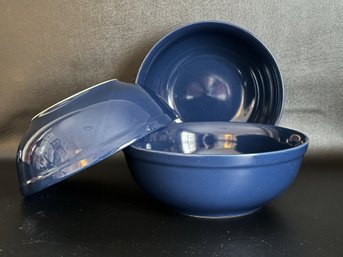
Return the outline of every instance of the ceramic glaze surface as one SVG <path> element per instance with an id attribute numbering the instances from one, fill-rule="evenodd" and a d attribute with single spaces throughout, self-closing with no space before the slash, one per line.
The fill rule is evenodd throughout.
<path id="1" fill-rule="evenodd" d="M 250 213 L 259 208 L 265 203 L 277 196 L 291 185 L 297 175 L 303 156 L 308 148 L 308 138 L 303 134 L 293 130 L 269 125 L 241 123 L 207 122 L 187 122 L 183 123 L 174 123 L 163 129 L 149 135 L 136 142 L 124 150 L 132 175 L 140 186 L 149 194 L 179 212 L 188 215 L 204 217 L 229 217 L 242 215 Z"/>
<path id="2" fill-rule="evenodd" d="M 298 132 L 288 129 L 272 126 L 262 126 L 258 124 L 253 124 L 231 123 L 233 124 L 214 122 L 189 122 L 179 124 L 175 123 L 171 124 L 167 127 L 160 131 L 150 134 L 133 144 L 133 148 L 139 148 L 154 151 L 183 154 L 202 155 L 232 155 L 243 154 L 264 153 L 289 149 L 302 144 L 306 141 L 306 136 Z"/>
<path id="3" fill-rule="evenodd" d="M 176 118 L 174 112 L 162 101 L 150 95 L 138 85 L 132 85 L 120 82 L 116 80 L 111 80 L 85 90 L 57 104 L 42 112 L 32 119 L 29 129 L 21 140 L 17 154 L 17 167 L 21 192 L 25 195 L 34 193 L 60 181 L 86 168 L 116 152 L 136 140 L 168 124 Z"/>
<path id="4" fill-rule="evenodd" d="M 278 122 L 281 115 L 283 104 L 283 88 L 282 79 L 276 63 L 269 51 L 258 39 L 245 30 L 234 25 L 218 22 L 201 22 L 184 26 L 172 32 L 158 42 L 147 55 L 140 68 L 136 82 L 146 88 L 150 88 L 165 100 L 178 113 L 181 121 L 235 121 L 274 124 Z"/>

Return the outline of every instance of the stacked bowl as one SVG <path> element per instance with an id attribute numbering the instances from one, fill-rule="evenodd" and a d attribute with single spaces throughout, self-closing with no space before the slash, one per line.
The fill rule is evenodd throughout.
<path id="1" fill-rule="evenodd" d="M 308 146 L 308 138 L 300 132 L 276 126 L 282 115 L 284 99 L 282 78 L 276 62 L 268 49 L 254 36 L 244 29 L 232 24 L 212 21 L 189 24 L 173 31 L 161 39 L 146 56 L 137 75 L 136 84 L 132 85 L 113 80 L 94 86 L 66 99 L 42 112 L 33 119 L 30 127 L 20 143 L 17 156 L 17 166 L 21 192 L 25 195 L 35 193 L 70 176 L 123 149 L 128 165 L 137 184 L 151 196 L 180 213 L 191 216 L 215 218 L 239 216 L 253 212 L 285 190 L 294 180 Z"/>

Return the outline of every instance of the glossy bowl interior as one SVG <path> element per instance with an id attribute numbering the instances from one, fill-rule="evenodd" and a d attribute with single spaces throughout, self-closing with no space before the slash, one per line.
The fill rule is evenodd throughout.
<path id="1" fill-rule="evenodd" d="M 285 128 L 267 125 L 242 123 L 206 122 L 187 122 L 183 123 L 174 123 L 163 129 L 153 133 L 136 142 L 124 150 L 132 175 L 140 186 L 152 196 L 179 212 L 188 215 L 203 217 L 229 217 L 242 215 L 250 213 L 259 208 L 266 202 L 274 198 L 286 189 L 294 180 L 308 146 L 308 138 L 302 133 Z"/>
<path id="2" fill-rule="evenodd" d="M 269 50 L 254 36 L 250 32 L 235 25 L 219 22 L 200 22 L 187 25 L 177 29 L 162 38 L 150 51 L 143 62 L 137 75 L 136 82 L 145 88 L 151 89 L 161 97 L 178 113 L 180 120 L 185 121 L 234 121 L 271 124 L 277 124 L 282 114 L 283 104 L 283 85 L 281 75 L 277 65 Z"/>

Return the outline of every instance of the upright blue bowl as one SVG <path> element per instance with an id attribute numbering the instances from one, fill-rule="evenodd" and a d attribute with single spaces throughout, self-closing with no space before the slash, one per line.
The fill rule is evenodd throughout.
<path id="1" fill-rule="evenodd" d="M 179 212 L 187 215 L 205 217 L 228 217 L 244 215 L 253 212 L 288 188 L 295 178 L 308 145 L 308 138 L 303 134 L 293 130 L 274 126 L 257 124 L 213 122 L 187 122 L 172 124 L 143 138 L 124 150 L 126 158 L 132 174 L 138 184 L 150 195 Z"/>
<path id="2" fill-rule="evenodd" d="M 162 38 L 150 51 L 143 62 L 137 75 L 136 82 L 145 88 L 149 88 L 166 101 L 178 114 L 181 121 L 232 121 L 271 124 L 277 124 L 281 116 L 283 107 L 283 86 L 281 74 L 272 55 L 265 45 L 248 31 L 235 25 L 221 22 L 208 21 L 190 24 L 177 29 Z"/>

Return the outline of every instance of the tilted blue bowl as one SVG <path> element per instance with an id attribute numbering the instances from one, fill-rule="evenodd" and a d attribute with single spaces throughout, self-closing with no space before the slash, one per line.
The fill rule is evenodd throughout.
<path id="1" fill-rule="evenodd" d="M 263 204 L 272 199 L 289 187 L 295 178 L 308 145 L 308 139 L 304 134 L 285 128 L 267 125 L 242 123 L 206 122 L 187 122 L 183 123 L 174 123 L 137 141 L 132 145 L 124 150 L 127 161 L 132 174 L 138 184 L 149 194 L 179 212 L 187 215 L 205 217 L 229 217 L 247 214 L 259 209 Z"/>
<path id="2" fill-rule="evenodd" d="M 163 101 L 158 99 L 152 94 L 147 92 L 137 85 L 133 85 L 114 80 L 110 80 L 86 89 L 54 105 L 35 116 L 32 120 L 30 126 L 24 135 L 19 145 L 17 153 L 17 168 L 20 188 L 22 195 L 29 195 L 37 192 L 65 179 L 110 156 L 128 145 L 152 132 L 168 125 L 177 117 Z"/>
<path id="3" fill-rule="evenodd" d="M 185 121 L 232 121 L 271 124 L 277 124 L 281 116 L 283 108 L 283 84 L 281 75 L 273 56 L 263 43 L 248 31 L 235 25 L 221 22 L 206 21 L 191 24 L 178 28 L 161 39 L 149 52 L 143 62 L 137 75 L 136 82 L 145 88 L 149 88 L 162 98 L 178 113 L 180 120 Z"/>

